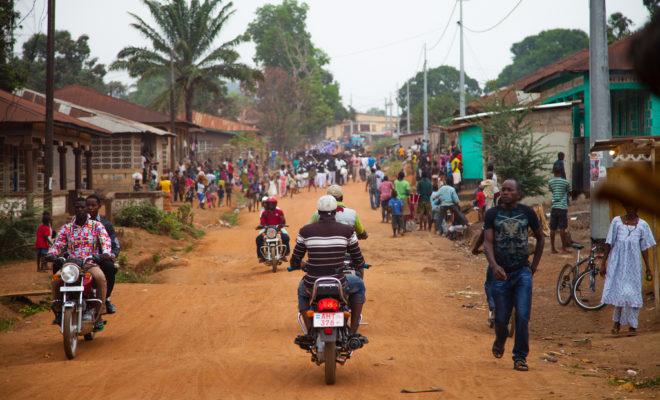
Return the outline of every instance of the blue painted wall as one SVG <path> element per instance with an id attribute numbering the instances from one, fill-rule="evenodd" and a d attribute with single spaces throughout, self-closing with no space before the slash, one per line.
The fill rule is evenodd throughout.
<path id="1" fill-rule="evenodd" d="M 459 133 L 459 143 L 461 148 L 463 160 L 463 179 L 483 179 L 483 165 L 482 142 L 482 131 L 480 126 L 471 126 L 466 128 Z"/>

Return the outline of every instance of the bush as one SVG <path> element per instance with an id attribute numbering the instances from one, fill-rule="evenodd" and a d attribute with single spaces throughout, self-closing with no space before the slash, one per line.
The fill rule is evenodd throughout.
<path id="1" fill-rule="evenodd" d="M 30 205 L 23 210 L 13 206 L 6 209 L 0 210 L 0 261 L 22 258 L 33 258 L 35 253 L 34 249 L 35 235 L 37 228 L 40 223 L 40 218 L 39 211 Z"/>
<path id="2" fill-rule="evenodd" d="M 201 237 L 204 233 L 192 225 L 192 210 L 189 205 L 184 205 L 179 210 L 170 213 L 162 211 L 150 204 L 136 204 L 123 208 L 116 217 L 116 221 L 118 225 L 132 227 L 138 227 L 144 229 L 153 234 L 168 235 L 177 240 L 182 239 L 186 233 L 195 238 Z"/>

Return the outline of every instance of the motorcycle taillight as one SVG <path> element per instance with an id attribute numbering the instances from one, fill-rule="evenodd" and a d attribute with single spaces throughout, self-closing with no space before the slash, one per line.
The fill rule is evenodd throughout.
<path id="1" fill-rule="evenodd" d="M 317 304 L 317 310 L 320 311 L 338 311 L 339 309 L 339 301 L 333 298 L 325 298 L 320 300 L 319 300 Z"/>

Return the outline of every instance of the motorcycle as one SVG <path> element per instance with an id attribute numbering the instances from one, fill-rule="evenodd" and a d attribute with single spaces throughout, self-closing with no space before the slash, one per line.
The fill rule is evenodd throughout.
<path id="1" fill-rule="evenodd" d="M 78 336 L 83 336 L 86 341 L 94 340 L 95 333 L 94 326 L 102 306 L 102 301 L 96 298 L 96 292 L 93 279 L 89 272 L 84 272 L 84 267 L 90 260 L 98 264 L 101 258 L 97 255 L 84 260 L 71 258 L 66 259 L 62 257 L 57 258 L 63 263 L 58 275 L 63 282 L 60 291 L 62 295 L 62 315 L 60 329 L 63 336 L 64 351 L 68 359 L 73 359 L 76 355 L 78 344 Z"/>
<path id="2" fill-rule="evenodd" d="M 265 226 L 258 225 L 257 230 L 263 229 L 262 235 L 264 239 L 264 243 L 259 250 L 266 261 L 266 263 L 270 265 L 273 273 L 277 272 L 277 268 L 281 264 L 286 251 L 286 246 L 282 243 L 281 234 L 281 230 L 283 226 L 278 226 L 274 225 L 270 226 Z"/>
<path id="3" fill-rule="evenodd" d="M 324 364 L 325 381 L 329 386 L 336 382 L 336 364 L 344 365 L 351 357 L 354 351 L 362 347 L 362 343 L 359 338 L 351 337 L 349 324 L 351 316 L 351 311 L 348 300 L 348 296 L 345 292 L 340 280 L 333 277 L 321 277 L 315 280 L 310 299 L 310 309 L 305 313 L 313 322 L 311 332 L 309 332 L 304 321 L 302 314 L 298 313 L 297 319 L 303 335 L 311 334 L 314 338 L 314 345 L 310 345 L 306 351 L 311 354 L 311 361 L 319 365 Z M 343 270 L 355 274 L 357 270 L 348 263 L 344 262 Z M 290 267 L 286 269 L 291 272 L 298 268 Z M 305 271 L 304 265 L 301 270 Z M 365 268 L 370 267 L 365 264 Z"/>

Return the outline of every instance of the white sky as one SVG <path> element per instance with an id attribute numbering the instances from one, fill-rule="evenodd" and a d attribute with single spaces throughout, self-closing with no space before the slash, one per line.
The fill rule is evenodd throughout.
<path id="1" fill-rule="evenodd" d="M 422 47 L 427 41 L 429 48 L 436 43 L 448 21 L 455 0 L 309 0 L 308 27 L 315 45 L 328 53 L 331 58 L 330 70 L 340 84 L 344 103 L 348 104 L 352 96 L 354 107 L 363 112 L 373 106 L 383 108 L 385 97 L 395 93 L 397 87 L 422 67 Z M 490 32 L 482 34 L 465 32 L 465 66 L 467 74 L 481 82 L 495 78 L 501 69 L 511 62 L 510 45 L 526 37 L 551 28 L 579 28 L 588 33 L 589 23 L 588 0 L 523 0 L 519 7 L 502 23 Z M 56 26 L 57 30 L 69 30 L 75 38 L 84 33 L 90 35 L 91 54 L 106 64 L 112 63 L 120 49 L 128 45 L 150 45 L 128 24 L 133 20 L 127 13 L 132 12 L 150 21 L 149 13 L 140 0 L 57 0 Z M 499 21 L 514 7 L 518 0 L 464 0 L 464 25 L 475 30 L 487 28 Z M 21 14 L 23 28 L 17 34 L 16 52 L 20 52 L 23 44 L 33 33 L 46 30 L 46 0 L 16 0 L 16 6 Z M 458 18 L 458 6 L 444 37 L 428 55 L 430 68 L 443 63 L 459 67 L 459 34 L 454 35 Z M 262 0 L 234 0 L 236 12 L 219 38 L 219 42 L 228 40 L 244 32 L 258 7 L 269 2 Z M 648 17 L 641 0 L 607 0 L 607 15 L 619 11 L 633 20 L 636 28 L 642 26 Z M 251 43 L 239 47 L 243 61 L 253 65 L 254 47 Z M 120 80 L 130 84 L 130 79 L 125 72 L 109 71 L 105 80 Z"/>

